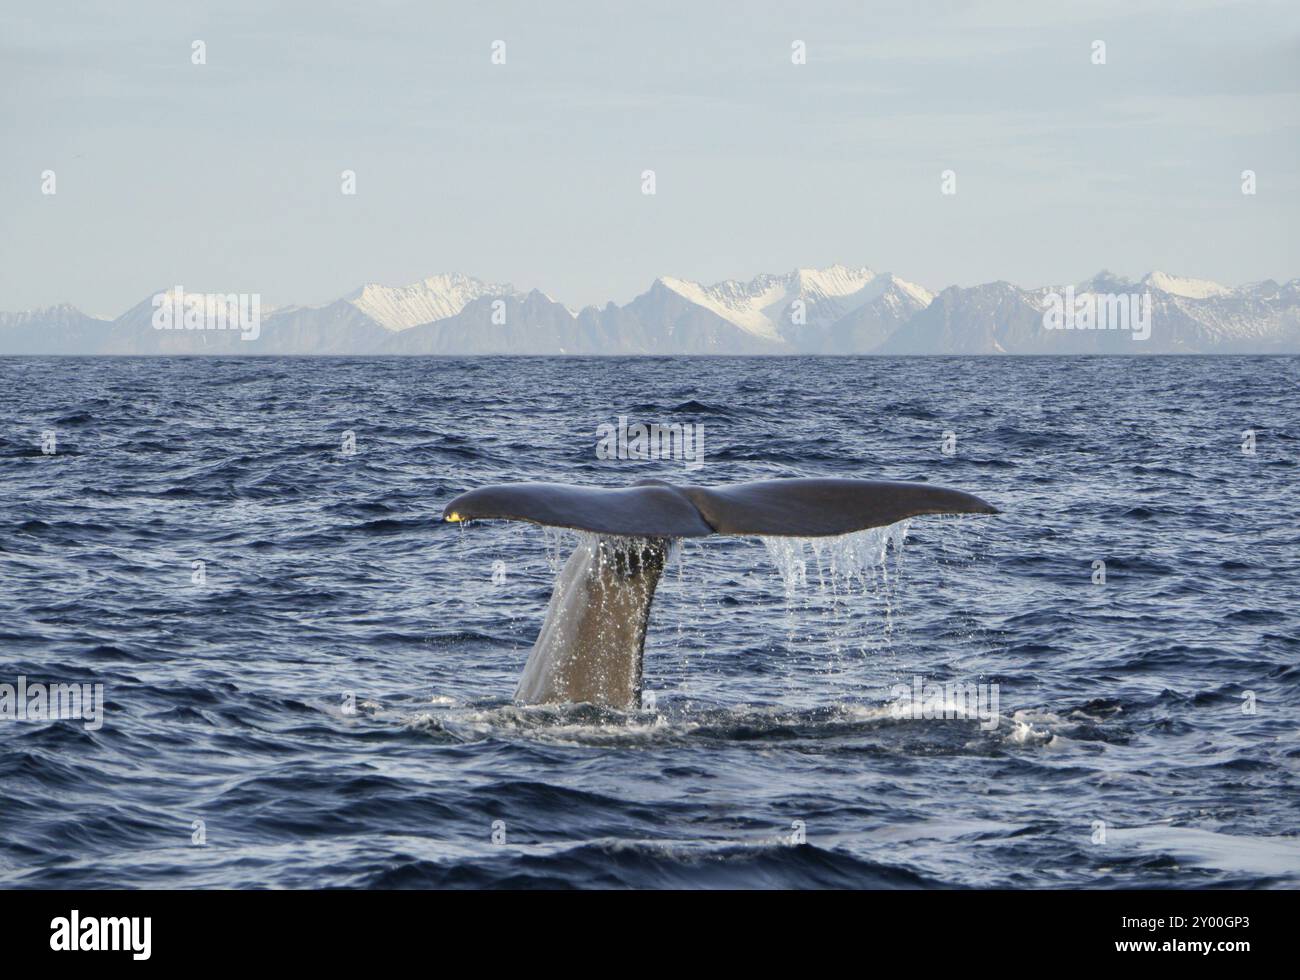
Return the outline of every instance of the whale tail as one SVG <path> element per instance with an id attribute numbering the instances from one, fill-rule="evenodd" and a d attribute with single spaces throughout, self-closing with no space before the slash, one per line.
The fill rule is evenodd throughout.
<path id="1" fill-rule="evenodd" d="M 587 532 L 559 573 L 544 622 L 514 696 L 521 703 L 587 702 L 624 709 L 640 707 L 645 633 L 656 588 L 674 539 L 715 534 L 808 537 L 841 535 L 927 514 L 996 514 L 999 510 L 972 494 L 924 484 L 843 479 L 781 479 L 721 487 L 677 486 L 653 479 L 619 490 L 543 483 L 509 484 L 480 488 L 455 497 L 444 510 L 444 521 L 457 522 L 493 519 L 518 520 Z"/>

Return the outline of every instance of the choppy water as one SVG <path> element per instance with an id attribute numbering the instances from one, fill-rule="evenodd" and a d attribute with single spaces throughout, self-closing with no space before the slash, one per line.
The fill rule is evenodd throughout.
<path id="1" fill-rule="evenodd" d="M 11 886 L 1249 886 L 1300 882 L 1300 694 L 1300 361 L 1293 358 L 1046 359 L 0 360 L 0 680 L 104 683 L 105 721 L 0 721 L 0 884 Z M 465 488 L 515 479 L 621 485 L 646 476 L 713 484 L 788 474 L 929 480 L 975 492 L 1004 509 L 996 518 L 925 518 L 833 546 L 739 538 L 687 542 L 662 584 L 648 637 L 646 679 L 655 707 L 637 713 L 513 706 L 509 700 L 547 602 L 559 542 L 524 524 L 440 524 L 441 506 Z M 705 465 L 596 460 L 596 427 L 625 414 L 632 421 L 705 425 Z M 914 677 L 998 686 L 996 721 L 898 717 Z M 1244 429 L 1256 431 L 1256 454 L 1241 452 Z M 946 429 L 957 434 L 956 455 L 940 452 Z M 1094 560 L 1106 561 L 1106 585 L 1092 583 Z M 54 430 L 56 453 L 41 453 L 42 432 Z M 355 432 L 356 454 L 340 452 L 345 429 Z"/>

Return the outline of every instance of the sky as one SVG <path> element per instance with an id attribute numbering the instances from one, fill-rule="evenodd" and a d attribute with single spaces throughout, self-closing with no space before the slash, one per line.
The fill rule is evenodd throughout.
<path id="1" fill-rule="evenodd" d="M 841 263 L 891 272 L 934 289 L 1003 279 L 1027 286 L 1083 281 L 1103 268 L 1136 278 L 1154 269 L 1231 284 L 1300 277 L 1300 4 L 1292 2 L 820 2 L 386 2 L 6 2 L 0 12 L 0 311 L 70 302 L 89 313 L 114 316 L 165 287 L 261 294 L 269 305 L 328 302 L 369 281 L 397 285 L 452 271 L 542 291 L 573 307 L 631 300 L 661 274 L 707 282 Z M 1242 194 L 1242 170 L 1256 172 L 1257 193 Z M 943 171 L 956 173 L 956 194 L 940 193 Z M 342 194 L 342 171 L 356 172 L 355 195 Z M 806 64 L 792 64 L 793 42 L 805 42 Z M 644 170 L 655 171 L 655 194 L 643 194 Z M 505 64 L 492 64 L 493 42 L 504 41 Z M 54 171 L 56 194 L 42 194 L 45 171 Z M 206 64 L 193 64 L 194 41 L 204 42 Z M 1093 64 L 1096 40 L 1105 42 L 1105 64 Z"/>

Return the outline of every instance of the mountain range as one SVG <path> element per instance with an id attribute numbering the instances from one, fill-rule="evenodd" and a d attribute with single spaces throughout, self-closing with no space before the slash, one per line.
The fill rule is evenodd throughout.
<path id="1" fill-rule="evenodd" d="M 32 311 L 0 314 L 0 355 L 28 354 L 493 355 L 784 355 L 1043 354 L 1300 353 L 1300 280 L 1257 282 L 1237 287 L 1153 272 L 1134 282 L 1104 271 L 1083 282 L 1026 289 L 1004 281 L 945 289 L 935 294 L 894 274 L 838 265 L 707 285 L 664 276 L 627 304 L 572 310 L 536 289 L 528 292 L 458 274 L 442 274 L 399 288 L 370 283 L 328 304 L 263 309 L 255 339 L 243 339 L 239 330 L 154 329 L 154 295 L 113 319 L 92 317 L 67 304 Z M 1075 297 L 1150 295 L 1150 336 L 1139 341 L 1130 330 L 1046 329 L 1043 315 L 1067 287 Z"/>

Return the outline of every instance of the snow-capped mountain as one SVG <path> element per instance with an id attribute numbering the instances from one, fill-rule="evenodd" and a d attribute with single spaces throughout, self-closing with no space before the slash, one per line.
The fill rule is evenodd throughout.
<path id="1" fill-rule="evenodd" d="M 1042 324 L 1043 308 L 1039 297 L 1006 282 L 995 282 L 964 289 L 954 286 L 941 291 L 926 308 L 913 316 L 875 349 L 875 353 L 904 355 L 927 354 L 994 354 L 1028 352 L 1043 334 L 1046 343 L 1058 341 L 1058 336 L 1044 330 Z"/>
<path id="2" fill-rule="evenodd" d="M 822 354 L 872 354 L 906 322 L 930 305 L 935 297 L 925 288 L 890 274 L 882 274 L 873 281 L 865 302 L 820 330 L 810 330 L 801 338 L 803 347 L 810 352 Z"/>
<path id="3" fill-rule="evenodd" d="M 1281 286 L 1271 280 L 1231 289 L 1212 282 L 1153 272 L 1135 282 L 1103 270 L 1085 282 L 1026 290 L 1004 281 L 966 288 L 950 287 L 883 342 L 877 354 L 1079 354 L 1267 353 L 1300 352 L 1300 279 Z M 1148 310 L 1149 330 L 1133 325 L 1128 329 L 1046 329 L 1044 319 L 1054 298 L 1103 304 L 1122 296 L 1134 312 Z"/>
<path id="4" fill-rule="evenodd" d="M 0 316 L 0 354 L 366 354 L 713 355 L 845 354 L 1300 353 L 1300 279 L 1281 284 L 1268 280 L 1236 287 L 1154 271 L 1136 282 L 1104 271 L 1080 283 L 1026 289 L 1005 281 L 945 289 L 936 295 L 900 277 L 862 267 L 833 266 L 708 285 L 664 276 L 627 304 L 571 310 L 537 290 L 528 292 L 455 274 L 434 276 L 407 287 L 367 286 L 321 306 L 262 307 L 259 328 L 249 340 L 236 330 L 155 329 L 152 295 L 112 321 L 91 317 L 68 305 Z M 1134 300 L 1150 328 L 1140 340 L 1133 329 L 1050 328 L 1052 311 L 1069 302 L 1113 303 L 1117 297 Z"/>
<path id="5" fill-rule="evenodd" d="M 747 282 L 728 280 L 708 286 L 687 280 L 664 277 L 657 282 L 689 302 L 716 315 L 762 341 L 789 344 L 801 350 L 811 346 L 807 341 L 878 297 L 892 286 L 900 292 L 913 298 L 917 307 L 927 306 L 931 296 L 924 288 L 887 274 L 879 274 L 864 266 L 855 268 L 835 265 L 824 269 L 797 269 L 782 275 L 763 274 Z"/>
<path id="6" fill-rule="evenodd" d="M 376 284 L 366 284 L 344 298 L 384 328 L 393 331 L 402 331 L 418 325 L 451 317 L 459 313 L 470 303 L 485 296 L 500 297 L 522 295 L 510 285 L 491 283 L 456 273 L 434 275 L 412 285 L 393 287 Z"/>
<path id="7" fill-rule="evenodd" d="M 0 354 L 77 354 L 97 352 L 110 325 L 109 321 L 87 315 L 71 305 L 66 303 L 41 309 L 12 313 L 0 313 Z"/>
<path id="8" fill-rule="evenodd" d="M 1269 281 L 1228 289 L 1211 282 L 1182 279 L 1154 272 L 1141 281 L 1151 288 L 1153 299 L 1153 337 L 1169 352 L 1242 353 L 1300 349 L 1300 280 L 1293 280 L 1285 286 Z"/>
<path id="9" fill-rule="evenodd" d="M 383 353 L 424 355 L 569 354 L 601 354 L 608 346 L 603 339 L 587 337 L 578 319 L 566 308 L 537 290 L 524 294 L 484 295 L 470 302 L 455 315 L 416 326 L 389 337 L 383 347 Z"/>
<path id="10" fill-rule="evenodd" d="M 713 304 L 704 305 L 658 278 L 648 290 L 621 308 L 610 303 L 597 314 L 599 321 L 625 352 L 641 354 L 756 354 L 779 353 L 785 345 L 769 332 L 759 333 L 741 326 L 733 319 L 723 315 Z"/>

